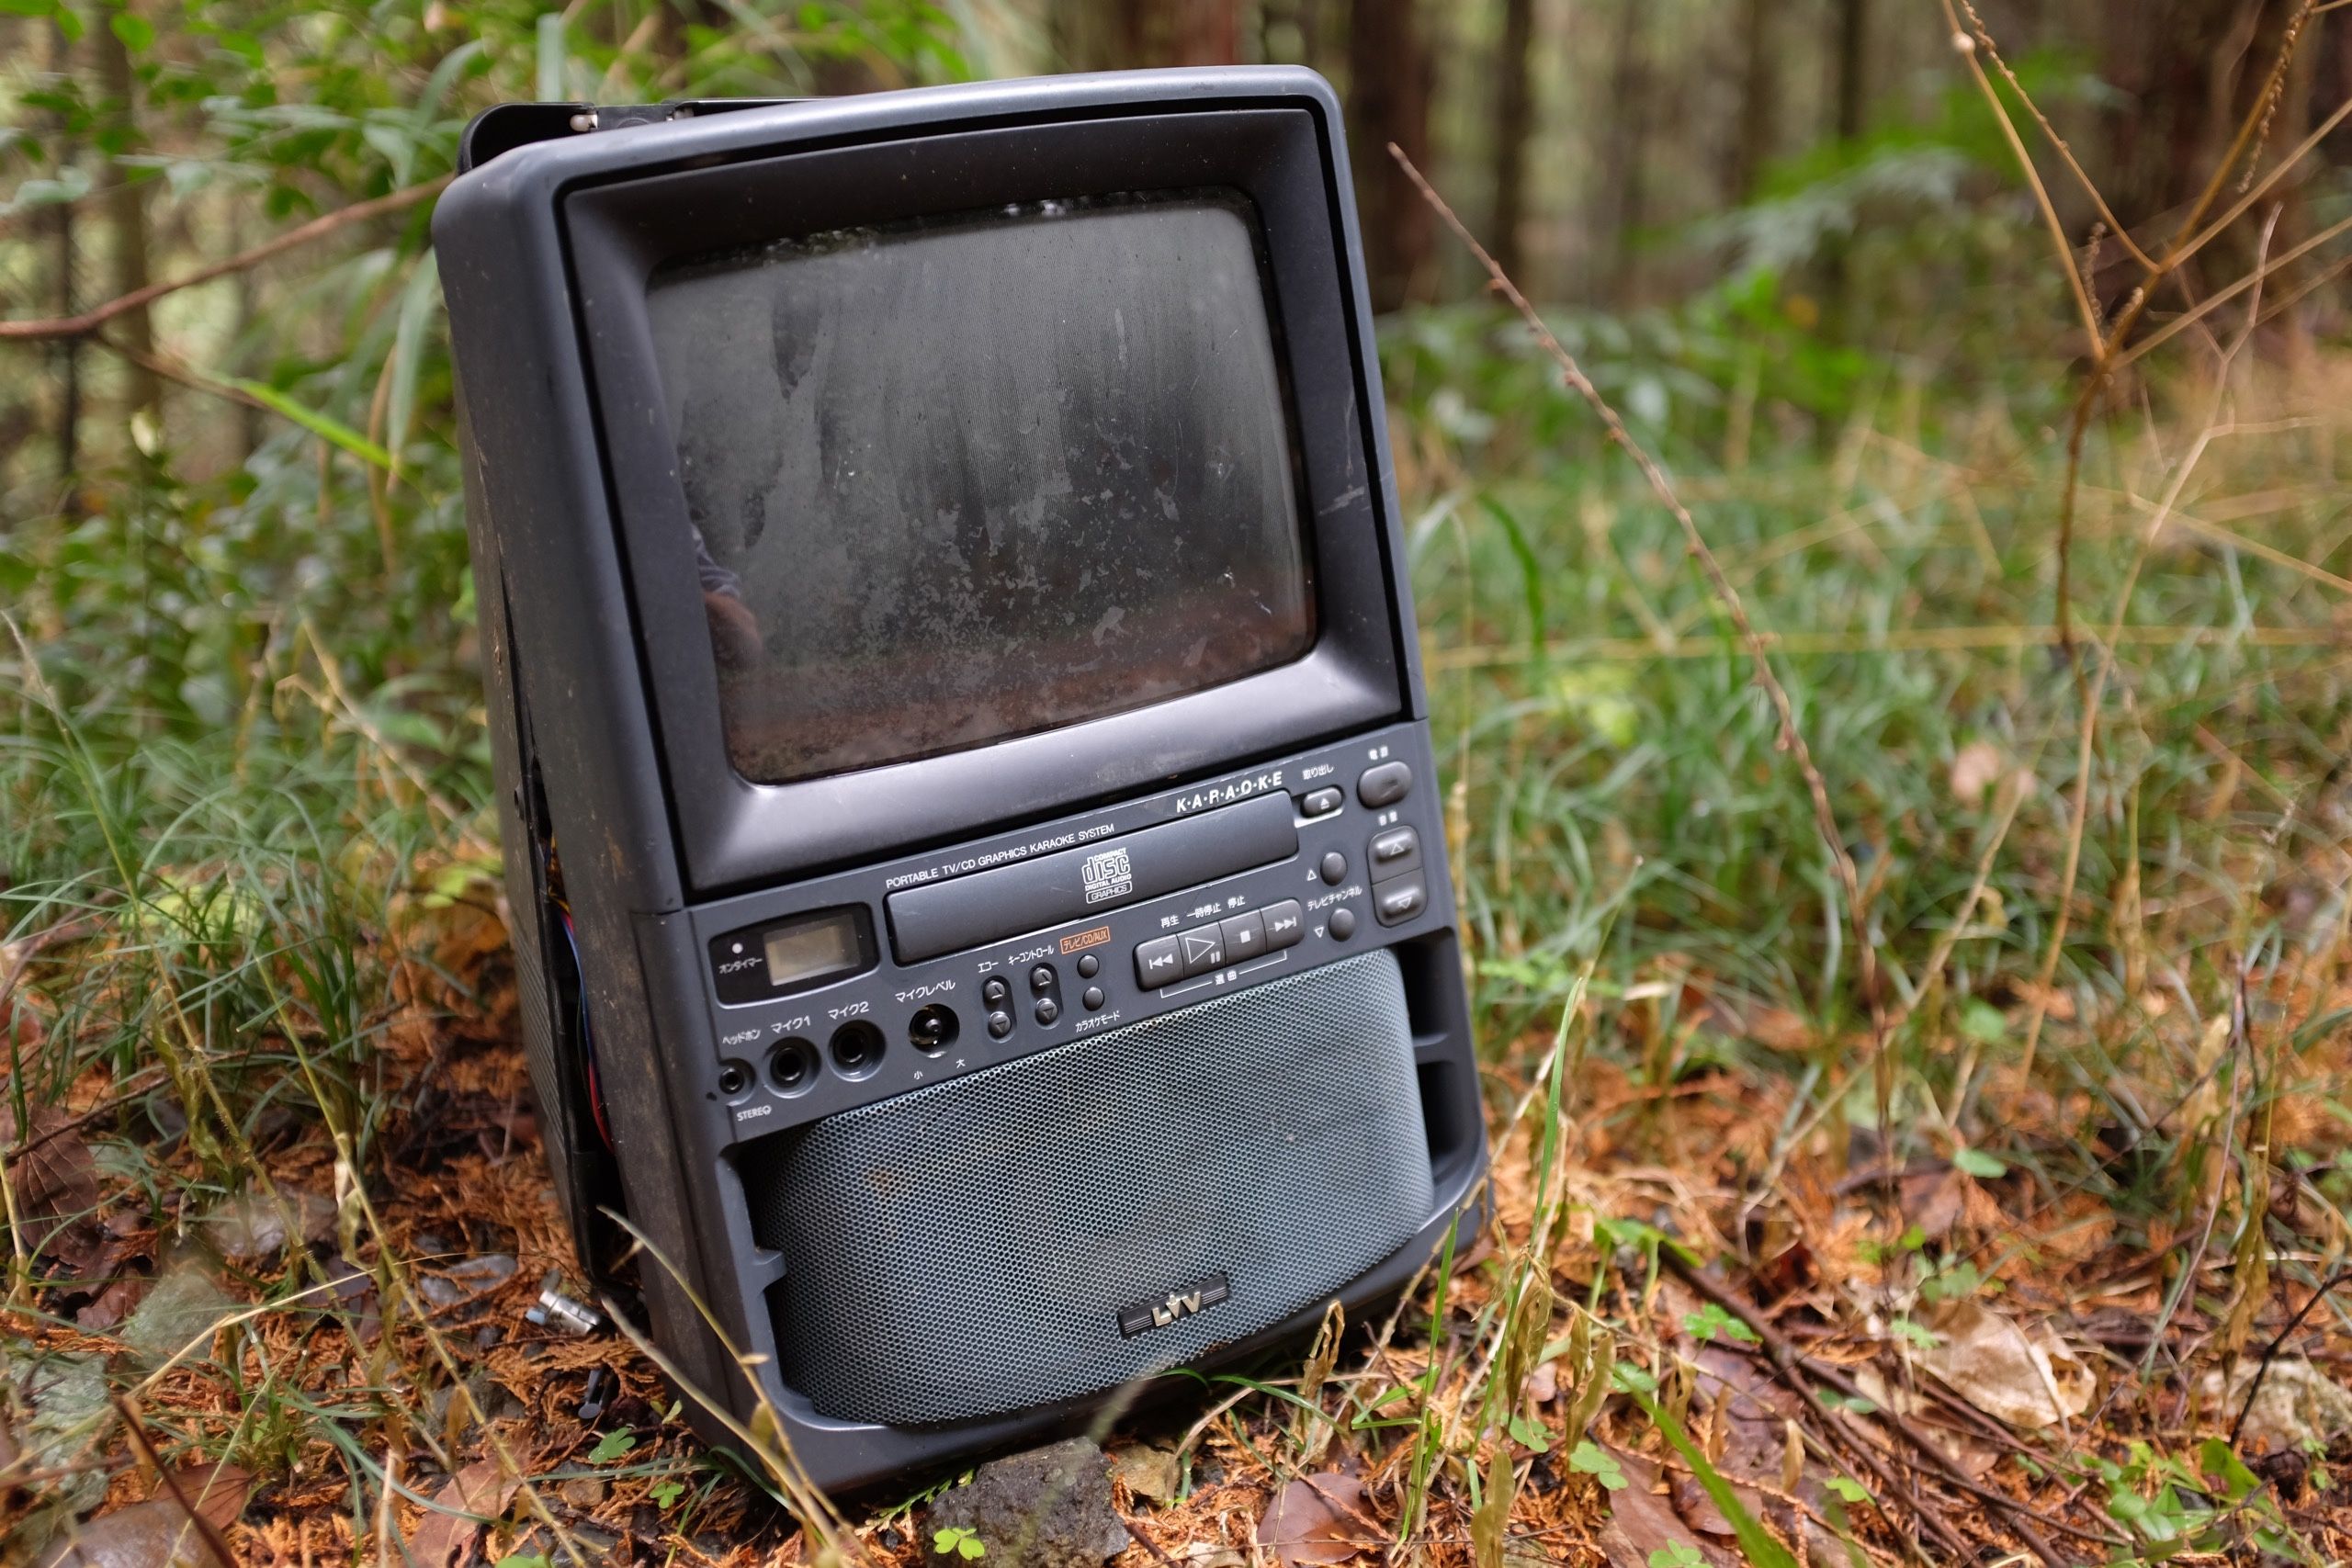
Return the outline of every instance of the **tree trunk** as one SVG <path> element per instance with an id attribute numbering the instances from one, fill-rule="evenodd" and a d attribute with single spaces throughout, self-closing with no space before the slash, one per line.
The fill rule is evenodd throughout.
<path id="1" fill-rule="evenodd" d="M 1433 296 L 1434 216 L 1386 149 L 1394 141 L 1425 175 L 1430 173 L 1430 62 L 1421 44 L 1415 0 L 1354 0 L 1348 46 L 1351 130 L 1355 143 L 1355 170 L 1373 307 L 1383 311 Z"/>
<path id="2" fill-rule="evenodd" d="M 78 489 L 81 403 L 81 346 L 79 339 L 66 336 L 54 344 L 53 353 L 58 378 L 54 436 L 58 471 L 62 489 Z M 49 214 L 54 314 L 68 318 L 79 310 L 76 280 L 77 203 L 55 203 Z M 52 23 L 41 25 L 49 73 L 62 79 L 72 73 L 71 47 L 62 31 Z M 66 116 L 60 110 L 51 116 L 55 170 L 61 177 L 76 164 L 79 149 L 67 132 Z M 69 513 L 78 510 L 69 492 L 61 503 Z"/>
<path id="3" fill-rule="evenodd" d="M 1842 141 L 1859 137 L 1864 128 L 1868 61 L 1868 0 L 1836 0 L 1836 33 L 1833 66 L 1832 99 L 1834 107 L 1833 133 Z"/>
<path id="4" fill-rule="evenodd" d="M 1734 203 L 1746 203 L 1755 196 L 1762 166 L 1771 154 L 1777 132 L 1779 111 L 1779 81 L 1771 25 L 1776 0 L 1743 0 L 1740 33 L 1742 58 L 1741 91 L 1735 142 L 1730 151 L 1726 180 L 1727 195 Z"/>
<path id="5" fill-rule="evenodd" d="M 1153 66 L 1233 64 L 1241 59 L 1241 0 L 1054 0 L 1047 17 L 1054 53 L 1070 69 L 1087 71 Z"/>
<path id="6" fill-rule="evenodd" d="M 1170 31 L 1164 62 L 1172 65 L 1207 65 L 1238 63 L 1240 59 L 1240 27 L 1239 0 L 1176 0 L 1166 7 Z"/>
<path id="7" fill-rule="evenodd" d="M 1608 297 L 1616 304 L 1631 303 L 1637 292 L 1638 241 L 1646 204 L 1645 156 L 1647 150 L 1648 73 L 1642 25 L 1648 0 L 1619 0 L 1611 57 L 1609 96 L 1610 111 L 1604 173 L 1604 230 L 1611 237 Z"/>
<path id="8" fill-rule="evenodd" d="M 1492 243 L 1495 255 L 1505 271 L 1524 286 L 1526 280 L 1519 276 L 1523 258 L 1521 231 L 1526 217 L 1526 150 L 1534 124 L 1532 59 L 1534 34 L 1534 0 L 1505 0 L 1504 28 L 1499 50 L 1494 134 Z"/>
<path id="9" fill-rule="evenodd" d="M 145 185 L 123 156 L 139 146 L 134 79 L 127 49 L 108 26 L 90 28 L 102 101 L 99 121 L 110 130 L 116 152 L 105 175 L 110 260 L 109 288 L 117 298 L 144 288 L 150 280 Z M 153 372 L 135 362 L 127 365 L 125 414 L 154 411 L 160 403 L 161 383 Z M 149 312 L 142 308 L 118 317 L 109 333 L 119 342 L 138 355 L 153 355 L 153 340 Z"/>
<path id="10" fill-rule="evenodd" d="M 2249 77 L 2258 80 L 2270 62 L 2247 60 L 2249 7 L 2262 9 L 2264 0 L 2143 0 L 2138 4 L 2104 8 L 2105 32 L 2101 74 L 2116 91 L 2117 101 L 2105 113 L 2107 170 L 2101 186 L 2120 220 L 2141 234 L 2145 227 L 2190 201 L 2205 182 L 2233 130 L 2233 102 Z"/>

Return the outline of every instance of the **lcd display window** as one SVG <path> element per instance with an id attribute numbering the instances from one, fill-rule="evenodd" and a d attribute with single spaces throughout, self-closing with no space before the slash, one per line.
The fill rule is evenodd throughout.
<path id="1" fill-rule="evenodd" d="M 1315 608 L 1286 409 L 1253 225 L 1238 199 L 1188 196 L 1033 205 L 975 217 L 820 235 L 669 267 L 655 276 L 649 302 L 683 489 L 697 533 L 729 758 L 746 778 L 773 784 L 950 751 L 1161 701 L 1295 660 L 1314 643 Z"/>

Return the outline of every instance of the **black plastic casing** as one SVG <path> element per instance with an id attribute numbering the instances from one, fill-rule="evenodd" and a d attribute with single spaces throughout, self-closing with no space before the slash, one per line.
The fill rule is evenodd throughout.
<path id="1" fill-rule="evenodd" d="M 1050 78 L 783 104 L 593 111 L 587 105 L 515 105 L 488 112 L 468 133 L 469 168 L 441 197 L 434 226 L 460 385 L 469 522 L 525 1025 L 551 1165 L 586 1268 L 603 1276 L 627 1247 L 608 1207 L 662 1250 L 637 1269 L 652 1336 L 692 1389 L 747 1421 L 758 1400 L 718 1334 L 752 1355 L 786 1439 L 818 1484 L 839 1491 L 1081 1426 L 1100 1399 L 920 1430 L 830 1420 L 776 1379 L 771 1292 L 783 1263 L 753 1240 L 735 1153 L 745 1141 L 1179 1007 L 1203 995 L 1386 944 L 1403 967 L 1439 1201 L 1419 1235 L 1339 1293 L 1354 1309 L 1397 1291 L 1429 1259 L 1485 1173 L 1484 1133 L 1407 572 L 1339 108 L 1323 79 L 1293 68 L 1228 68 Z M 1044 199 L 1211 186 L 1240 191 L 1260 220 L 1274 336 L 1290 396 L 1318 609 L 1317 645 L 1296 662 L 1159 704 L 947 755 L 773 786 L 747 783 L 726 760 L 717 684 L 645 314 L 646 279 L 664 261 L 791 235 Z M 889 897 L 1277 795 L 1289 797 L 1295 851 L 1113 908 L 919 958 L 893 942 Z M 727 999 L 714 972 L 729 935 L 829 908 L 860 909 L 863 971 L 756 1004 Z M 1147 987 L 1132 960 L 1136 946 L 1210 915 L 1299 900 L 1312 929 L 1294 948 L 1182 984 Z M 989 975 L 1023 976 L 1042 954 L 1057 967 L 1058 1017 L 990 1036 L 978 992 Z M 1376 910 L 1369 839 L 1411 826 L 1426 897 L 1391 924 Z M 825 1057 L 832 1030 L 858 1019 L 882 1031 L 880 1064 L 852 1077 Z M 768 1077 L 778 1041 L 809 1040 L 820 1070 L 787 1094 Z M 910 1043 L 911 1014 L 937 1003 L 959 1013 L 956 1042 L 933 1054 Z M 1360 799 L 1357 778 L 1384 761 L 1407 764 L 1415 787 L 1385 807 Z M 1216 1353 L 1238 1359 L 1313 1329 L 1319 1307 Z M 552 850 L 573 920 L 568 934 L 549 897 Z M 590 1037 L 608 1146 L 588 1089 Z M 1310 816 L 1308 796 L 1338 789 L 1340 808 Z"/>

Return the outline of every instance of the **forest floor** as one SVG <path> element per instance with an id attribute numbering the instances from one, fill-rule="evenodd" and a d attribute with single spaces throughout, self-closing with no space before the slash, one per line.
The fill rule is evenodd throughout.
<path id="1" fill-rule="evenodd" d="M 2259 384 L 2191 378 L 2099 435 L 2081 491 L 2074 660 L 2050 614 L 2058 439 L 2037 420 L 1887 395 L 1811 454 L 1770 463 L 1733 451 L 1683 490 L 1759 628 L 1827 790 L 1815 800 L 1671 519 L 1626 471 L 1432 410 L 1449 333 L 1514 345 L 1508 328 L 1430 317 L 1395 367 L 1412 543 L 1496 1154 L 1490 1224 L 1396 1311 L 1250 1378 L 1220 1378 L 1105 1434 L 1131 1568 L 1411 1561 L 1689 1568 L 1700 1563 L 2352 1560 L 2352 1318 L 2342 1303 L 2352 1136 L 2352 776 L 2343 426 L 2352 367 L 2331 360 Z M 479 816 L 441 797 L 404 737 L 348 699 L 317 634 L 273 674 L 281 706 L 222 739 L 172 744 L 35 682 L 5 777 L 11 864 L 0 1003 L 11 1071 L 0 1111 L 13 1258 L 0 1338 L 0 1558 L 270 1563 L 941 1561 L 925 1496 L 865 1498 L 841 1529 L 804 1535 L 771 1501 L 763 1465 L 715 1456 L 628 1337 L 527 1320 L 545 1280 L 581 1295 L 524 1083 L 505 938 Z M 1825 804 L 1857 875 L 1858 912 L 1818 829 Z M 303 702 L 336 716 L 327 742 L 295 732 Z"/>
<path id="2" fill-rule="evenodd" d="M 1496 1207 L 1489 1230 L 1454 1263 L 1442 1311 L 1425 1282 L 1376 1345 L 1360 1333 L 1303 1371 L 1295 1360 L 1111 1431 L 1116 1503 L 1138 1538 L 1119 1566 L 1476 1560 L 1487 1530 L 1499 1560 L 1662 1567 L 1773 1559 L 1737 1540 L 1743 1511 L 1807 1562 L 2015 1560 L 2030 1529 L 2062 1562 L 2184 1551 L 2336 1562 L 2352 1557 L 2352 1335 L 2283 1273 L 2248 1294 L 2237 1259 L 2206 1247 L 2217 1206 L 2127 1235 L 2109 1201 L 1964 1148 L 1885 1166 L 1867 1134 L 1800 1138 L 1772 1181 L 1755 1175 L 1803 1104 L 1789 1083 L 1712 1067 L 1647 1087 L 1613 1062 L 1584 1060 L 1568 1096 L 1539 1334 L 1506 1332 L 1536 1214 L 1546 1036 L 1530 1035 L 1495 1069 Z M 580 1290 L 530 1114 L 502 927 L 492 911 L 460 899 L 405 931 L 403 1001 L 382 1021 L 386 1109 L 364 1202 L 339 1203 L 336 1146 L 318 1121 L 282 1117 L 253 1141 L 253 1184 L 212 1198 L 192 1163 L 164 1156 L 147 1179 L 187 1179 L 158 1224 L 95 1136 L 122 1098 L 101 1078 L 31 1122 L 41 1141 L 17 1168 L 18 1213 L 75 1217 L 48 1250 L 85 1283 L 41 1287 L 7 1320 L 18 1404 L 0 1438 L 34 1461 L 15 1498 L 28 1543 L 45 1506 L 78 1516 L 88 1563 L 207 1560 L 182 1498 L 248 1563 L 601 1562 L 795 1562 L 809 1546 L 759 1487 L 709 1460 L 655 1369 L 610 1328 L 578 1337 L 526 1320 L 546 1276 Z M 2267 1093 L 2275 1147 L 2341 1146 L 2352 989 L 2341 979 L 2248 1001 L 2255 1014 L 2328 1023 Z M 1982 1100 L 2013 1152 L 2084 1138 L 2086 1108 L 1992 1066 Z M 847 1552 L 908 1565 L 932 1557 L 921 1510 L 888 1495 L 851 1512 Z M 1683 1023 L 1784 1053 L 1809 1045 L 1792 1016 L 1686 991 Z M 2268 1195 L 2273 1237 L 2295 1234 L 2312 1258 L 2344 1256 L 2343 1221 L 2303 1175 Z M 1508 1518 L 1487 1521 L 1461 1475 L 1416 1476 L 1436 1449 L 1488 1456 L 1482 1484 L 1510 1487 Z M 2189 1122 L 2231 1113 L 2210 1082 L 2174 1114 Z M 2162 1157 L 2102 1127 L 2104 1164 Z M 20 1005 L 19 1039 L 42 1026 Z"/>

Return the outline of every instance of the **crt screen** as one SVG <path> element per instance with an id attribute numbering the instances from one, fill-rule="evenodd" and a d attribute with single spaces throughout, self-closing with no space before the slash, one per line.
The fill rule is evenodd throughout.
<path id="1" fill-rule="evenodd" d="M 770 784 L 940 753 L 1149 704 L 1295 660 L 1314 640 L 1314 603 L 1291 463 L 1290 434 L 1252 227 L 1237 204 L 1192 197 L 1035 205 L 978 217 L 828 234 L 673 266 L 655 276 L 649 303 L 718 669 L 726 745 L 741 773 Z"/>

